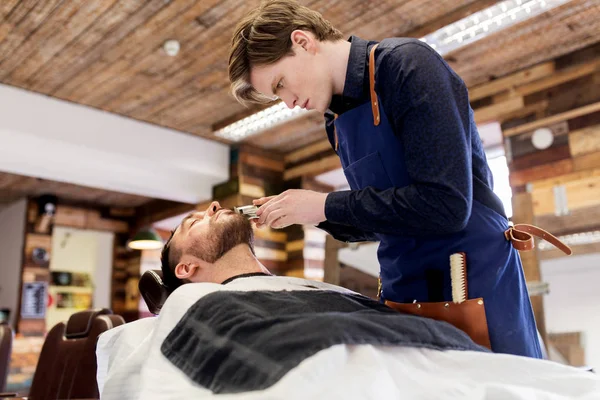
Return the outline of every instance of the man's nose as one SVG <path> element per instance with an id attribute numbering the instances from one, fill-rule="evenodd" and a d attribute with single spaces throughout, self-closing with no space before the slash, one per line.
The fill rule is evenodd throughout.
<path id="1" fill-rule="evenodd" d="M 222 208 L 219 203 L 218 201 L 213 201 L 209 206 L 206 212 L 208 213 L 206 214 L 210 217 L 215 214 L 218 210 Z"/>
<path id="2" fill-rule="evenodd" d="M 295 97 L 290 96 L 286 98 L 284 98 L 282 99 L 288 108 L 292 109 L 295 108 L 297 100 L 297 98 Z"/>

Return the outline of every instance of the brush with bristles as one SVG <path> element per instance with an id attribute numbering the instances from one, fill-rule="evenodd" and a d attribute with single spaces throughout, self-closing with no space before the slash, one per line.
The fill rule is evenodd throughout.
<path id="1" fill-rule="evenodd" d="M 466 255 L 464 252 L 461 252 L 450 255 L 450 269 L 452 292 L 452 299 L 454 303 L 461 303 L 467 300 L 467 282 L 466 259 Z"/>

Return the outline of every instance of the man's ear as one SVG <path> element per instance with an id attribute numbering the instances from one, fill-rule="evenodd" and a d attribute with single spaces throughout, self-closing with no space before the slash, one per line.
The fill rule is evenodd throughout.
<path id="1" fill-rule="evenodd" d="M 316 48 L 316 40 L 313 35 L 306 31 L 300 30 L 294 30 L 291 34 L 291 40 L 293 44 L 305 50 L 314 55 Z"/>
<path id="2" fill-rule="evenodd" d="M 192 263 L 184 263 L 180 262 L 175 268 L 174 272 L 176 277 L 179 279 L 190 279 L 196 272 L 199 267 L 199 265 Z"/>

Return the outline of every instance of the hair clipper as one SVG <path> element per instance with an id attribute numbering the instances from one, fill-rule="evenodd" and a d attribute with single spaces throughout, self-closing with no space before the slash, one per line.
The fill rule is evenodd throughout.
<path id="1" fill-rule="evenodd" d="M 258 206 L 252 205 L 246 205 L 248 206 L 233 207 L 234 212 L 245 216 L 249 219 L 252 219 L 259 218 L 256 214 L 257 209 L 258 211 Z"/>

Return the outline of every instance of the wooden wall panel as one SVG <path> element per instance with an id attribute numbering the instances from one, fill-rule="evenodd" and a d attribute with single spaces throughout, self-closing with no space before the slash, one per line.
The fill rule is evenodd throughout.
<path id="1" fill-rule="evenodd" d="M 571 155 L 574 157 L 594 152 L 600 152 L 600 125 L 594 125 L 586 128 L 570 132 L 568 136 Z"/>
<path id="2" fill-rule="evenodd" d="M 600 194 L 600 178 L 594 177 L 565 183 L 568 209 L 573 210 L 594 206 L 599 204 Z M 546 188 L 533 191 L 532 195 L 534 211 L 535 215 L 540 215 L 551 214 L 555 212 L 555 205 L 554 192 L 553 188 Z"/>

